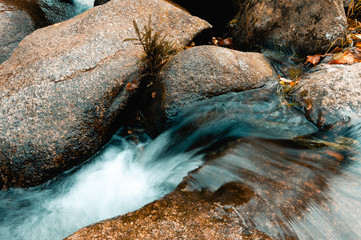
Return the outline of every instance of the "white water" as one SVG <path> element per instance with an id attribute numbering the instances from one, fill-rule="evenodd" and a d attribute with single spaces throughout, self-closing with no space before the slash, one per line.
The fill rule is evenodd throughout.
<path id="1" fill-rule="evenodd" d="M 94 0 L 73 0 L 74 6 L 76 7 L 77 11 L 78 15 L 79 14 L 93 7 L 94 3 Z"/>
<path id="2" fill-rule="evenodd" d="M 169 140 L 166 133 L 149 143 L 134 145 L 116 135 L 106 149 L 78 171 L 53 183 L 32 189 L 28 191 L 22 190 L 15 190 L 0 196 L 0 204 L 3 208 L 14 207 L 12 211 L 5 209 L 9 214 L 0 219 L 0 229 L 1 239 L 62 239 L 80 228 L 95 222 L 135 210 L 152 201 L 158 199 L 174 189 L 188 172 L 196 168 L 202 164 L 201 155 L 195 156 L 192 152 L 176 154 L 169 156 L 161 156 Z"/>

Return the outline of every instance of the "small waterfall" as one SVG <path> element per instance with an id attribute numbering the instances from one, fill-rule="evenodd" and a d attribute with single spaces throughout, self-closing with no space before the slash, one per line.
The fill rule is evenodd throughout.
<path id="1" fill-rule="evenodd" d="M 164 156 L 165 145 L 170 141 L 169 135 L 163 133 L 157 140 L 134 144 L 119 136 L 115 135 L 109 144 L 96 156 L 80 168 L 75 169 L 62 175 L 57 179 L 41 186 L 27 190 L 21 189 L 14 189 L 8 192 L 0 192 L 0 233 L 1 239 L 37 239 L 61 239 L 82 227 L 95 222 L 135 210 L 161 197 L 174 189 L 188 172 L 202 165 L 201 155 L 195 156 L 195 152 L 181 153 L 168 156 Z"/>

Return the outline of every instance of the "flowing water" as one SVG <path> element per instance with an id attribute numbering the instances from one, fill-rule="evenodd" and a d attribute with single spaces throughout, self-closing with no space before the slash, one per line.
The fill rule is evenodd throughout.
<path id="1" fill-rule="evenodd" d="M 190 174 L 187 183 L 188 189 L 194 191 L 205 189 L 214 192 L 226 184 L 233 182 L 241 183 L 256 193 L 248 203 L 236 206 L 240 224 L 240 230 L 245 232 L 257 229 L 276 239 L 361 239 L 361 173 L 360 140 L 361 124 L 356 122 L 345 126 L 337 126 L 333 129 L 320 131 L 304 118 L 302 112 L 280 105 L 279 99 L 269 91 L 257 90 L 244 93 L 233 93 L 200 103 L 179 114 L 172 127 L 153 140 L 141 135 L 134 137 L 124 136 L 119 132 L 111 140 L 96 156 L 79 166 L 40 186 L 29 189 L 14 189 L 0 193 L 0 239 L 62 239 L 83 226 L 135 210 L 150 202 L 160 198 L 174 189 L 191 170 L 198 169 Z M 93 0 L 72 0 L 78 14 L 93 6 Z"/>
<path id="2" fill-rule="evenodd" d="M 361 239 L 361 171 L 358 139 L 361 125 L 356 123 L 349 127 L 339 127 L 329 131 L 320 131 L 304 119 L 303 114 L 295 109 L 290 109 L 279 104 L 278 98 L 270 92 L 257 90 L 244 93 L 232 93 L 199 103 L 180 114 L 172 127 L 153 140 L 140 135 L 135 140 L 131 137 L 124 137 L 120 132 L 94 157 L 82 165 L 41 186 L 29 189 L 15 189 L 5 192 L 0 192 L 0 239 L 62 239 L 83 226 L 137 209 L 150 202 L 159 198 L 173 190 L 189 172 L 197 168 L 188 181 L 188 189 L 193 190 L 206 189 L 210 191 L 216 191 L 223 185 L 230 182 L 239 182 L 253 190 L 256 194 L 249 203 L 237 207 L 241 217 L 242 230 L 256 228 L 277 239 Z M 308 134 L 300 138 L 295 137 Z"/>

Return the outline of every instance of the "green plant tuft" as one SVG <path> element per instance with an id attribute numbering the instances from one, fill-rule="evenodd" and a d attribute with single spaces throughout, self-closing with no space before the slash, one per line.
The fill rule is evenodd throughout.
<path id="1" fill-rule="evenodd" d="M 148 77 L 151 79 L 157 78 L 159 74 L 166 64 L 171 58 L 174 55 L 179 51 L 176 47 L 175 43 L 166 40 L 167 35 L 163 34 L 162 31 L 155 31 L 151 26 L 151 19 L 149 18 L 148 25 L 144 26 L 143 29 L 140 29 L 135 21 L 133 21 L 134 28 L 138 39 L 143 48 L 144 52 L 140 59 L 141 65 L 143 72 L 143 78 Z"/>

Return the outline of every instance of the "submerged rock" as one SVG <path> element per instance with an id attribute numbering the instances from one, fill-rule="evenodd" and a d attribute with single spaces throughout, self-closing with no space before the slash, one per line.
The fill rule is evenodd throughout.
<path id="1" fill-rule="evenodd" d="M 167 32 L 169 39 L 181 44 L 186 44 L 203 30 L 210 27 L 208 23 L 185 12 L 169 3 L 157 0 L 145 1 L 121 0 L 110 3 L 93 9 L 68 21 L 37 30 L 23 40 L 8 61 L 0 65 L 0 150 L 0 189 L 11 187 L 25 187 L 40 184 L 90 157 L 106 143 L 119 125 L 125 122 L 128 116 L 126 109 L 129 98 L 129 93 L 125 86 L 139 76 L 141 70 L 137 64 L 139 57 L 142 53 L 140 45 L 134 41 L 123 40 L 136 37 L 132 21 L 136 20 L 140 27 L 148 24 L 151 15 L 152 27 Z"/>
<path id="2" fill-rule="evenodd" d="M 152 101 L 153 105 L 147 108 L 144 113 L 147 117 L 149 127 L 154 128 L 159 128 L 155 131 L 158 132 L 164 128 L 164 123 L 174 116 L 183 108 L 197 101 L 205 99 L 231 92 L 240 92 L 261 87 L 267 85 L 276 83 L 276 76 L 269 62 L 262 54 L 256 53 L 248 53 L 215 46 L 201 46 L 188 49 L 176 55 L 166 66 L 160 75 L 159 80 L 153 88 L 155 96 Z"/>
<path id="3" fill-rule="evenodd" d="M 311 0 L 304 1 L 268 0 L 257 1 L 253 0 L 241 1 L 239 12 L 232 22 L 236 25 L 233 35 L 235 42 L 242 48 L 250 49 L 249 47 L 260 45 L 267 48 L 274 49 L 292 49 L 304 56 L 310 53 L 319 51 L 323 52 L 327 51 L 331 43 L 343 36 L 346 29 L 347 24 L 344 7 L 343 0 L 330 1 L 326 0 L 321 0 L 317 1 Z"/>
<path id="4" fill-rule="evenodd" d="M 321 127 L 326 127 L 337 123 L 347 123 L 350 119 L 361 115 L 361 63 L 357 63 L 352 65 L 338 65 L 322 64 L 315 67 L 309 72 L 305 74 L 300 82 L 301 86 L 294 95 L 298 103 L 305 109 L 307 117 L 314 123 Z"/>

